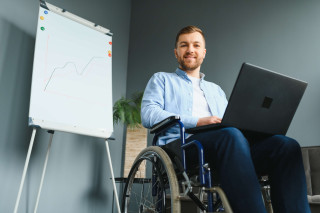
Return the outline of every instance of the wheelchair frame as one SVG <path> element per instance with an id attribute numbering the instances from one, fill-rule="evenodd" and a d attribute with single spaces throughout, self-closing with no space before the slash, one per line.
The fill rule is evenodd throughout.
<path id="1" fill-rule="evenodd" d="M 171 203 L 171 212 L 175 212 L 180 213 L 180 199 L 184 196 L 188 195 L 191 200 L 199 207 L 202 212 L 219 212 L 221 209 L 221 205 L 223 205 L 223 212 L 228 213 L 233 213 L 232 209 L 224 192 L 219 186 L 213 186 L 211 180 L 211 171 L 208 163 L 205 163 L 204 156 L 203 147 L 200 142 L 196 140 L 186 143 L 185 140 L 185 127 L 178 116 L 172 116 L 162 121 L 151 128 L 150 133 L 154 135 L 152 146 L 142 150 L 136 159 L 130 171 L 124 190 L 122 202 L 122 211 L 128 213 L 127 205 L 130 201 L 130 197 L 132 194 L 131 188 L 136 178 L 134 177 L 142 160 L 150 161 L 152 165 L 152 178 L 150 179 L 143 180 L 142 185 L 144 184 L 146 180 L 151 182 L 152 190 L 152 196 L 161 200 L 155 207 L 144 207 L 144 204 L 139 207 L 139 212 L 166 212 L 165 206 L 166 206 L 164 195 L 166 196 L 165 188 L 168 183 L 170 189 L 173 193 L 170 195 Z M 159 136 L 167 130 L 175 125 L 179 125 L 180 131 L 182 166 L 180 161 L 176 162 L 175 166 L 181 171 L 184 179 L 183 184 L 184 184 L 182 196 L 179 191 L 177 176 L 173 168 L 172 161 L 166 152 L 160 147 L 156 145 Z M 207 194 L 207 204 L 204 203 L 202 199 L 197 197 L 192 190 L 192 183 L 187 174 L 187 165 L 185 155 L 185 150 L 191 146 L 195 146 L 198 152 L 199 168 L 199 175 L 201 190 Z M 265 200 L 265 206 L 269 208 L 271 207 L 271 212 L 268 208 L 268 212 L 271 213 L 272 209 L 270 200 L 268 196 L 270 189 L 265 185 L 262 190 L 268 190 L 264 192 L 263 197 Z M 166 173 L 166 177 L 161 177 L 163 173 Z M 161 166 L 156 162 L 162 162 L 162 166 Z M 162 171 L 160 167 L 165 167 Z M 214 200 L 214 194 L 216 195 Z"/>
<path id="2" fill-rule="evenodd" d="M 198 206 L 201 210 L 209 212 L 214 212 L 213 197 L 213 192 L 217 192 L 220 196 L 222 203 L 224 204 L 225 212 L 232 213 L 232 211 L 226 196 L 222 189 L 217 186 L 212 188 L 211 175 L 211 171 L 208 163 L 205 163 L 202 144 L 196 140 L 191 141 L 187 143 L 185 141 L 185 128 L 183 124 L 178 116 L 173 116 L 166 119 L 151 129 L 150 133 L 155 134 L 153 140 L 152 145 L 155 146 L 158 139 L 160 135 L 168 129 L 177 124 L 178 124 L 180 129 L 181 151 L 182 160 L 183 168 L 183 175 L 187 184 L 187 188 L 184 194 L 187 194 Z M 207 207 L 196 197 L 192 191 L 192 187 L 190 183 L 189 177 L 187 175 L 185 171 L 187 170 L 187 165 L 185 155 L 185 149 L 186 149 L 194 145 L 198 150 L 199 169 L 200 185 L 206 187 L 202 189 L 207 192 L 207 197 L 208 203 Z"/>

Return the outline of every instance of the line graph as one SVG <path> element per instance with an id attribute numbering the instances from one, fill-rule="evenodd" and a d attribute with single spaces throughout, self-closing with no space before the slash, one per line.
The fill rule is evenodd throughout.
<path id="1" fill-rule="evenodd" d="M 94 58 L 93 56 L 79 73 L 79 71 L 75 62 L 66 62 L 62 67 L 58 67 L 54 68 L 54 69 L 51 74 L 48 81 L 47 82 L 45 86 L 44 90 L 45 92 L 54 75 L 57 70 L 64 69 L 70 64 L 73 65 L 74 68 L 77 75 L 83 75 L 90 63 L 95 59 L 106 59 L 103 57 L 94 56 Z"/>

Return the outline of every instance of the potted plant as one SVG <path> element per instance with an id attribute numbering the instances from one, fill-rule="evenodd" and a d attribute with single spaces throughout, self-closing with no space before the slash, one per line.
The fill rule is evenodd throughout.
<path id="1" fill-rule="evenodd" d="M 123 176 L 127 177 L 133 162 L 136 157 L 140 152 L 143 149 L 147 146 L 147 130 L 141 124 L 141 118 L 140 114 L 141 110 L 141 103 L 143 95 L 143 92 L 137 92 L 132 95 L 132 97 L 127 99 L 123 97 L 116 101 L 113 107 L 113 120 L 114 124 L 121 123 L 127 127 L 126 136 L 126 143 L 124 165 L 124 172 Z"/>

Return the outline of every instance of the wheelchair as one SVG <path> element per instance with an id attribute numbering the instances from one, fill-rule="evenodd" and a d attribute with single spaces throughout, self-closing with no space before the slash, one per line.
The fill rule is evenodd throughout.
<path id="1" fill-rule="evenodd" d="M 212 183 L 210 167 L 204 160 L 203 149 L 201 143 L 195 140 L 187 143 L 185 141 L 185 129 L 183 124 L 178 116 L 172 116 L 155 125 L 150 129 L 150 133 L 154 135 L 152 146 L 146 148 L 139 153 L 134 162 L 128 176 L 124 189 L 122 199 L 122 212 L 127 213 L 171 213 L 189 212 L 186 210 L 181 211 L 181 202 L 187 199 L 192 201 L 198 207 L 196 211 L 200 213 L 213 212 L 218 212 L 233 213 L 232 209 L 224 192 L 220 186 Z M 167 130 L 175 125 L 179 125 L 180 129 L 180 138 L 178 147 L 163 146 L 161 147 L 156 145 L 159 136 Z M 187 168 L 184 150 L 192 146 L 198 149 L 198 158 L 199 166 L 192 168 Z M 260 179 L 262 194 L 267 212 L 272 213 L 272 209 L 270 197 L 270 187 L 266 176 Z"/>

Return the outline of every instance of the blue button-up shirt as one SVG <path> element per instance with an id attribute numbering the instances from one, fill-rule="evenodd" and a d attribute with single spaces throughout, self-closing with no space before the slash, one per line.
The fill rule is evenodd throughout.
<path id="1" fill-rule="evenodd" d="M 192 116 L 193 100 L 193 92 L 192 81 L 190 80 L 185 72 L 178 68 L 175 72 L 171 73 L 159 72 L 154 74 L 147 84 L 142 101 L 141 114 L 142 123 L 144 127 L 149 128 L 155 124 L 171 116 L 179 116 L 186 129 L 195 127 L 199 118 Z M 218 85 L 204 80 L 204 74 L 201 74 L 200 87 L 203 92 L 207 101 L 211 114 L 222 118 L 228 103 L 224 92 Z M 178 125 L 168 130 L 165 135 L 159 138 L 158 145 L 163 145 L 180 137 Z"/>

